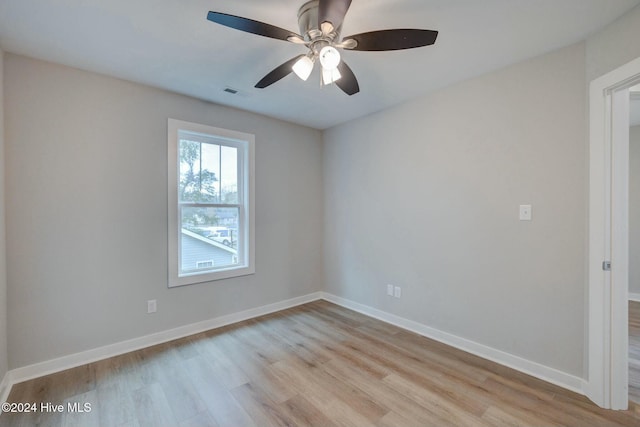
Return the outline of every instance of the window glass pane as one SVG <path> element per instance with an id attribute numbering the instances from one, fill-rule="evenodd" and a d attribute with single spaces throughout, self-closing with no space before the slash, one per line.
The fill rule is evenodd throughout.
<path id="1" fill-rule="evenodd" d="M 238 158 L 237 147 L 221 146 L 221 186 L 221 203 L 238 204 Z"/>
<path id="2" fill-rule="evenodd" d="M 234 266 L 239 264 L 238 250 L 239 240 L 238 232 L 239 228 L 239 208 L 187 207 L 182 206 L 181 211 L 181 273 L 188 273 Z"/>
<path id="3" fill-rule="evenodd" d="M 220 149 L 220 145 L 204 143 L 201 144 L 202 152 L 202 157 L 203 179 L 208 179 L 211 186 L 208 190 L 211 193 L 203 194 L 203 201 L 216 203 L 220 203 Z M 205 177 L 204 173 L 205 171 L 210 174 Z"/>
<path id="4" fill-rule="evenodd" d="M 219 145 L 205 144 L 181 138 L 179 142 L 180 174 L 180 180 L 178 189 L 180 201 L 193 202 L 203 202 L 214 203 L 218 202 L 219 188 Z"/>

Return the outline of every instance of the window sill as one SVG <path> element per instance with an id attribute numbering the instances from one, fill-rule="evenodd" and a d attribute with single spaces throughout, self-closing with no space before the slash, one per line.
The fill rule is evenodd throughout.
<path id="1" fill-rule="evenodd" d="M 236 277 L 240 277 L 255 274 L 255 269 L 251 266 L 247 266 L 245 267 L 232 268 L 206 273 L 201 273 L 187 274 L 176 277 L 170 278 L 168 286 L 170 288 L 184 286 L 201 283 L 227 279 Z"/>

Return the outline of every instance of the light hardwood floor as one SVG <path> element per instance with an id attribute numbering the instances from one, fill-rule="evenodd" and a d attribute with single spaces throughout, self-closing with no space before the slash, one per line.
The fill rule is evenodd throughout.
<path id="1" fill-rule="evenodd" d="M 491 362 L 323 301 L 319 301 L 270 315 L 105 360 L 15 385 L 8 401 L 63 404 L 91 402 L 91 413 L 56 413 L 4 414 L 0 416 L 1 426 L 172 426 L 381 426 L 640 426 L 640 407 L 633 404 L 628 412 L 600 410 L 584 397 Z"/>
<path id="2" fill-rule="evenodd" d="M 640 302 L 636 302 L 630 301 L 629 304 L 629 399 L 639 404 L 640 404 Z"/>

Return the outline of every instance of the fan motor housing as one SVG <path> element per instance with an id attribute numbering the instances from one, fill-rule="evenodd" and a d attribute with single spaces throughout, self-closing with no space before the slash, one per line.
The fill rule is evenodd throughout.
<path id="1" fill-rule="evenodd" d="M 298 20 L 300 31 L 300 33 L 307 42 L 312 42 L 321 39 L 323 39 L 330 43 L 331 43 L 339 37 L 342 27 L 335 28 L 332 32 L 324 36 L 318 25 L 318 10 L 319 0 L 311 0 L 301 6 L 298 12 Z"/>

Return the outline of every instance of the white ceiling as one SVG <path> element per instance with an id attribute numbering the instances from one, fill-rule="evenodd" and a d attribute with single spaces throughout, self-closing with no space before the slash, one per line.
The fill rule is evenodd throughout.
<path id="1" fill-rule="evenodd" d="M 441 31 L 436 45 L 412 50 L 389 52 L 344 52 L 343 57 L 358 77 L 361 92 L 349 98 L 336 87 L 319 87 L 317 69 L 307 82 L 302 82 L 293 74 L 265 89 L 254 89 L 255 83 L 276 66 L 305 51 L 305 47 L 237 31 L 206 21 L 207 11 L 213 10 L 251 18 L 297 32 L 297 10 L 306 0 L 189 0 L 0 0 L 0 45 L 4 50 L 143 83 L 215 102 L 322 129 L 368 114 L 451 84 L 581 40 L 638 4 L 640 0 L 354 0 L 343 24 L 343 35 L 388 28 L 423 28 Z M 240 90 L 236 96 L 223 92 L 225 86 Z"/>

